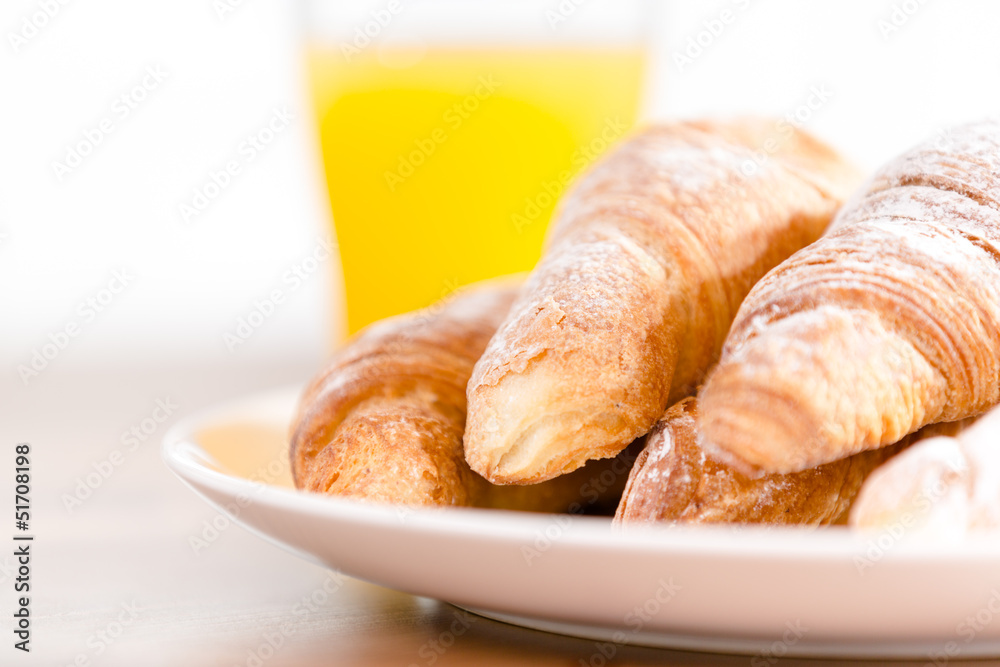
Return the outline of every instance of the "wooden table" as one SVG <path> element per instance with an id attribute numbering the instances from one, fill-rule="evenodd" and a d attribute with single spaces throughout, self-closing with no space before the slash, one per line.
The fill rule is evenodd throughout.
<path id="1" fill-rule="evenodd" d="M 0 381 L 0 502 L 12 505 L 14 444 L 28 441 L 32 448 L 32 489 L 31 654 L 15 651 L 10 626 L 14 605 L 12 547 L 0 550 L 1 665 L 94 666 L 183 665 L 266 666 L 557 665 L 749 665 L 752 658 L 619 647 L 608 662 L 594 642 L 531 631 L 472 616 L 438 601 L 414 597 L 346 577 L 341 580 L 233 525 L 196 551 L 190 538 L 212 535 L 204 526 L 217 513 L 187 488 L 161 463 L 160 437 L 179 416 L 221 400 L 306 378 L 310 371 L 302 366 L 248 370 L 234 363 L 216 368 L 129 369 L 64 372 L 54 367 L 25 387 L 13 376 Z M 0 540 L 12 544 L 13 526 L 0 529 Z M 142 441 L 122 438 L 134 425 Z M 162 423 L 154 423 L 172 403 L 177 405 Z M 781 665 L 813 664 L 786 658 Z"/>

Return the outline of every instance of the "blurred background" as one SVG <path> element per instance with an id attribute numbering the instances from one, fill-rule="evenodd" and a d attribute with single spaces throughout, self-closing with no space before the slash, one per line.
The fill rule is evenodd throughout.
<path id="1" fill-rule="evenodd" d="M 306 60 L 303 4 L 268 0 L 181 0 L 151 5 L 114 0 L 10 0 L 1 11 L 0 77 L 6 102 L 0 107 L 0 309 L 5 315 L 0 347 L 0 385 L 8 396 L 46 386 L 50 372 L 74 369 L 212 367 L 220 371 L 255 367 L 281 381 L 307 377 L 345 329 L 337 255 L 311 262 L 327 234 L 330 215 Z M 655 3 L 646 23 L 651 51 L 640 96 L 639 119 L 737 113 L 798 114 L 797 120 L 869 169 L 947 123 L 978 117 L 1000 108 L 1000 90 L 992 83 L 1000 61 L 1000 43 L 994 36 L 1000 5 L 968 1 L 941 3 L 895 0 L 802 3 L 789 0 Z M 529 2 L 536 33 L 558 35 L 587 20 L 594 8 L 580 0 Z M 16 370 L 73 323 L 80 331 L 26 384 Z M 235 345 L 225 339 L 277 288 L 284 297 L 246 339 Z M 388 3 L 354 3 L 362 18 Z M 128 284 L 109 294 L 117 272 L 125 272 Z M 371 40 L 395 39 L 391 23 Z M 229 176 L 225 165 L 236 162 L 240 172 Z"/>
<path id="2" fill-rule="evenodd" d="M 190 411 L 269 386 L 305 382 L 344 335 L 372 318 L 439 298 L 463 282 L 533 263 L 556 192 L 631 125 L 656 119 L 743 113 L 768 114 L 818 134 L 868 170 L 945 126 L 1000 110 L 999 4 L 966 0 L 686 1 L 511 0 L 501 4 L 474 0 L 388 0 L 315 4 L 274 0 L 177 0 L 152 4 L 119 0 L 6 0 L 0 13 L 0 454 L 11 457 L 15 442 L 31 442 L 35 457 L 34 528 L 48 543 L 36 562 L 42 586 L 35 599 L 44 665 L 96 658 L 92 633 L 113 623 L 125 601 L 142 608 L 142 629 L 131 629 L 100 664 L 192 664 L 182 652 L 196 646 L 210 664 L 241 664 L 266 624 L 288 616 L 287 600 L 314 590 L 326 573 L 236 528 L 219 533 L 205 552 L 190 545 L 220 515 L 181 486 L 160 461 L 158 445 L 167 428 Z M 335 650 L 363 652 L 356 633 L 332 645 L 321 609 L 301 636 L 323 660 Z M 377 623 L 358 627 L 373 652 L 382 644 Z M 8 592 L 12 558 L 0 556 L 0 587 Z M 0 467 L 0 498 L 12 497 L 13 480 Z M 393 208 L 377 188 L 397 193 L 407 207 Z M 12 596 L 0 595 L 0 618 L 10 618 Z M 339 246 L 331 236 L 331 201 L 338 218 Z M 489 47 L 491 61 L 479 60 L 474 47 Z M 158 638 L 163 652 L 151 657 L 147 646 Z M 341 252 L 349 272 L 346 307 Z"/>

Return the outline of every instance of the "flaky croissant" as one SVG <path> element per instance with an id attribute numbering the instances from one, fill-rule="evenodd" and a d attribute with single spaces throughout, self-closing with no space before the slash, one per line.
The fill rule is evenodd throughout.
<path id="1" fill-rule="evenodd" d="M 681 523 L 744 523 L 821 525 L 841 522 L 867 476 L 889 458 L 919 439 L 945 433 L 958 433 L 964 423 L 934 425 L 907 437 L 894 445 L 862 453 L 814 468 L 791 474 L 770 474 L 757 478 L 747 478 L 732 468 L 710 458 L 698 444 L 697 399 L 688 398 L 670 407 L 646 439 L 644 447 L 634 464 L 616 514 L 616 521 L 624 523 L 666 522 Z"/>
<path id="2" fill-rule="evenodd" d="M 884 167 L 840 215 L 822 239 L 783 262 L 754 287 L 742 305 L 726 341 L 721 360 L 707 380 L 701 395 L 700 423 L 705 447 L 716 457 L 747 472 L 794 472 L 891 443 L 928 423 L 957 420 L 980 413 L 1000 401 L 1000 122 L 992 120 L 955 128 L 945 139 L 916 147 Z"/>
<path id="3" fill-rule="evenodd" d="M 588 511 L 619 496 L 631 460 L 614 461 L 615 473 L 608 461 L 551 482 L 524 487 L 496 487 L 471 470 L 464 459 L 462 437 L 465 420 L 465 389 L 474 364 L 512 303 L 519 281 L 503 281 L 477 286 L 431 307 L 373 324 L 348 341 L 302 395 L 289 447 L 296 488 L 362 500 L 416 506 L 455 505 L 542 511 Z"/>
<path id="4" fill-rule="evenodd" d="M 767 270 L 820 235 L 855 182 L 855 173 L 832 150 L 798 130 L 767 120 L 736 120 L 729 122 L 677 122 L 649 128 L 608 153 L 564 199 L 544 256 L 478 364 L 468 387 L 469 413 L 464 445 L 470 467 L 498 484 L 523 484 L 549 479 L 576 469 L 590 459 L 613 456 L 652 427 L 670 401 L 690 394 L 718 353 L 735 311 L 747 291 Z"/>

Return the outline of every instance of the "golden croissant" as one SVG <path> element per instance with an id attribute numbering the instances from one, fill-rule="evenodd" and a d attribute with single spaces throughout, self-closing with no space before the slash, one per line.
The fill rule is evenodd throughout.
<path id="1" fill-rule="evenodd" d="M 790 474 L 769 474 L 756 478 L 747 478 L 732 468 L 709 457 L 698 444 L 698 401 L 689 397 L 671 407 L 646 438 L 644 447 L 634 463 L 616 514 L 616 521 L 624 523 L 666 522 L 681 523 L 744 523 L 821 525 L 844 522 L 847 512 L 867 477 L 888 459 L 921 438 L 957 433 L 965 426 L 963 422 L 933 425 L 908 436 L 894 445 L 861 453 L 813 468 Z"/>
<path id="2" fill-rule="evenodd" d="M 417 506 L 456 505 L 543 511 L 591 511 L 618 499 L 631 460 L 625 459 L 599 463 L 548 483 L 523 487 L 496 487 L 468 468 L 461 445 L 465 418 L 465 389 L 474 364 L 510 306 L 516 292 L 517 282 L 500 281 L 477 286 L 426 309 L 374 323 L 345 344 L 304 393 L 294 422 L 290 446 L 293 477 L 297 488 L 361 500 Z"/>
<path id="3" fill-rule="evenodd" d="M 884 166 L 841 213 L 823 238 L 779 265 L 752 289 L 737 314 L 719 362 L 707 380 L 700 397 L 700 424 L 704 446 L 712 455 L 748 473 L 798 471 L 894 442 L 927 424 L 962 419 L 984 411 L 1000 401 L 1000 122 L 990 120 L 954 128 L 944 140 L 920 145 Z"/>
<path id="4" fill-rule="evenodd" d="M 578 468 L 588 460 L 613 456 L 652 427 L 670 401 L 689 395 L 716 357 L 740 302 L 751 287 L 767 270 L 820 235 L 855 182 L 855 172 L 826 146 L 790 126 L 768 120 L 743 119 L 726 122 L 678 122 L 651 127 L 612 150 L 564 197 L 543 257 L 476 367 L 468 388 L 469 411 L 464 445 L 470 467 L 495 483 L 524 484 L 549 479 Z"/>

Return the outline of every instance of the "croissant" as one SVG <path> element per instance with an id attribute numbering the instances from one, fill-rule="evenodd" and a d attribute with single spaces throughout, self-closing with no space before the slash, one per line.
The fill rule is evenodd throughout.
<path id="1" fill-rule="evenodd" d="M 464 446 L 470 467 L 497 484 L 530 484 L 572 471 L 591 459 L 613 456 L 652 427 L 670 401 L 689 395 L 716 357 L 740 301 L 765 271 L 820 235 L 854 182 L 854 172 L 830 149 L 793 127 L 765 120 L 736 120 L 729 122 L 680 122 L 649 128 L 606 155 L 562 202 L 545 254 L 475 369 L 468 388 L 469 412 Z"/>
<path id="2" fill-rule="evenodd" d="M 814 468 L 788 474 L 770 474 L 757 478 L 747 478 L 734 469 L 707 456 L 698 443 L 698 406 L 696 398 L 688 398 L 669 408 L 645 440 L 645 445 L 635 462 L 616 513 L 616 523 L 631 523 L 665 521 L 679 523 L 743 523 L 823 525 L 844 522 L 848 509 L 868 475 L 885 461 L 919 439 L 943 433 L 955 434 L 964 426 L 962 422 L 929 426 L 893 445 L 864 452 Z"/>
<path id="3" fill-rule="evenodd" d="M 588 511 L 619 497 L 631 460 L 626 459 L 587 468 L 548 483 L 524 487 L 496 487 L 471 470 L 463 457 L 462 436 L 465 419 L 465 389 L 475 362 L 509 308 L 518 284 L 509 280 L 481 285 L 426 309 L 373 324 L 349 340 L 305 391 L 293 424 L 290 451 L 292 473 L 297 488 L 368 501 L 416 506 L 455 505 L 542 511 Z"/>
<path id="4" fill-rule="evenodd" d="M 979 530 L 1000 528 L 1000 422 L 1000 409 L 993 409 L 956 437 L 940 436 L 922 441 L 877 470 L 864 484 L 850 513 L 850 525 L 855 528 L 888 530 L 913 528 L 932 535 L 961 535 Z"/>
<path id="5" fill-rule="evenodd" d="M 891 443 L 929 423 L 957 420 L 983 412 L 1000 399 L 1000 122 L 992 120 L 955 128 L 946 140 L 917 146 L 883 168 L 839 215 L 824 238 L 786 260 L 758 283 L 743 302 L 724 346 L 721 359 L 707 380 L 701 395 L 700 424 L 705 447 L 713 456 L 747 473 L 797 471 Z"/>

